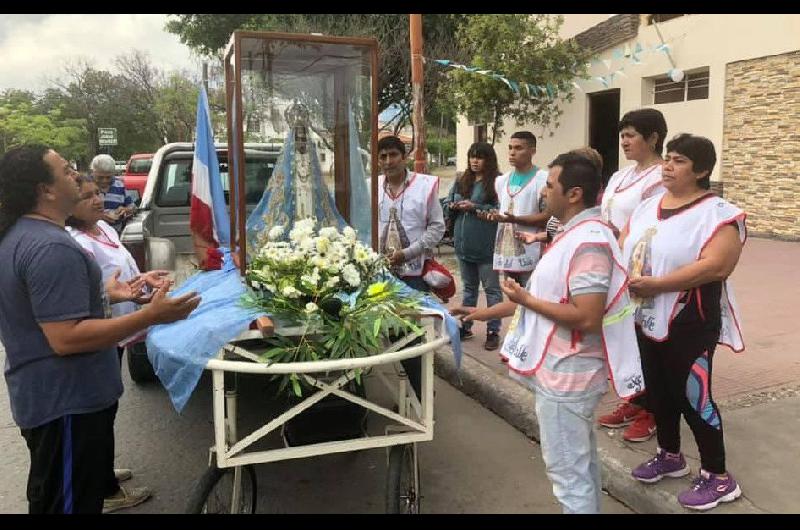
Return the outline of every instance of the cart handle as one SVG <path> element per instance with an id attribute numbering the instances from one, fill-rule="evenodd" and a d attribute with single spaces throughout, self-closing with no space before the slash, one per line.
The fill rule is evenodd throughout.
<path id="1" fill-rule="evenodd" d="M 282 363 L 266 364 L 218 359 L 210 359 L 205 366 L 207 370 L 218 370 L 241 373 L 266 374 L 312 373 L 362 368 L 391 363 L 425 354 L 449 343 L 449 337 L 440 337 L 430 342 L 398 351 L 366 357 L 293 363 Z"/>

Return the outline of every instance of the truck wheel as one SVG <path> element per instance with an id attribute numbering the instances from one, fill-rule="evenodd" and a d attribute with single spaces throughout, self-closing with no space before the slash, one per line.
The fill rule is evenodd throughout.
<path id="1" fill-rule="evenodd" d="M 140 384 L 152 383 L 158 380 L 147 356 L 146 344 L 143 342 L 139 342 L 126 347 L 128 368 L 131 378 L 135 383 Z"/>

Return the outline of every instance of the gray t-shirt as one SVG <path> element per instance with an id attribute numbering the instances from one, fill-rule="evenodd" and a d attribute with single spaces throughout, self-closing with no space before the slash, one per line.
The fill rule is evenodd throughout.
<path id="1" fill-rule="evenodd" d="M 106 317 L 108 305 L 99 266 L 73 239 L 64 229 L 50 222 L 22 217 L 6 234 L 0 242 L 0 253 L 5 263 L 0 269 L 0 338 L 6 350 L 5 377 L 8 387 L 13 418 L 20 428 L 34 428 L 66 415 L 95 412 L 111 406 L 120 398 L 123 389 L 118 358 L 114 346 L 97 351 L 59 356 L 51 348 L 39 323 Z"/>

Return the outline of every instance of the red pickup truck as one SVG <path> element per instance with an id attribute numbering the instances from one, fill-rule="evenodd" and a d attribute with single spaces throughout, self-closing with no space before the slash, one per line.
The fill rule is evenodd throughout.
<path id="1" fill-rule="evenodd" d="M 138 153 L 132 155 L 128 161 L 124 172 L 122 176 L 125 187 L 129 194 L 134 198 L 134 202 L 138 205 L 141 201 L 152 164 L 154 155 L 153 153 Z"/>

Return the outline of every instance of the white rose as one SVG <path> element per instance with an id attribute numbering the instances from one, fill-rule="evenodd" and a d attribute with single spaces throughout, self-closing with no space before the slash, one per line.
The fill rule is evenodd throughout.
<path id="1" fill-rule="evenodd" d="M 283 288 L 282 292 L 283 296 L 287 297 L 288 298 L 295 298 L 299 297 L 301 293 L 295 288 L 291 286 L 288 286 Z"/>
<path id="2" fill-rule="evenodd" d="M 338 285 L 339 281 L 339 276 L 331 276 L 326 283 L 326 287 L 330 288 L 334 288 Z"/>
<path id="3" fill-rule="evenodd" d="M 356 239 L 356 232 L 352 227 L 348 226 L 346 226 L 343 231 L 344 238 L 349 241 L 355 241 Z"/>
<path id="4" fill-rule="evenodd" d="M 318 306 L 314 303 L 312 302 L 308 302 L 305 307 L 305 311 L 308 313 L 312 313 L 318 310 Z"/>
<path id="5" fill-rule="evenodd" d="M 335 240 L 339 238 L 339 233 L 335 227 L 329 227 L 325 227 L 319 230 L 319 235 L 326 238 L 330 240 Z"/>
<path id="6" fill-rule="evenodd" d="M 284 227 L 279 225 L 272 228 L 271 228 L 268 234 L 268 236 L 269 240 L 274 241 L 282 237 L 284 232 Z"/>

